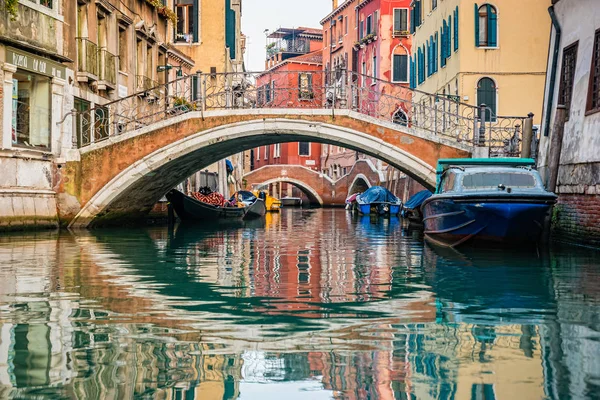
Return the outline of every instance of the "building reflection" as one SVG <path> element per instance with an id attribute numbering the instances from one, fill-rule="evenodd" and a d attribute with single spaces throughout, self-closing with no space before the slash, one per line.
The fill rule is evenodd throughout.
<path id="1" fill-rule="evenodd" d="M 296 211 L 272 216 L 257 226 L 239 225 L 202 229 L 179 227 L 172 235 L 163 229 L 72 234 L 0 237 L 0 397 L 118 398 L 211 399 L 235 399 L 243 395 L 243 385 L 314 381 L 335 399 L 473 399 L 589 397 L 599 389 L 593 383 L 599 374 L 596 314 L 593 310 L 600 302 L 595 257 L 582 251 L 572 258 L 559 249 L 541 255 L 485 252 L 446 253 L 424 245 L 398 221 L 358 219 L 336 211 Z M 287 234 L 302 228 L 300 236 Z"/>

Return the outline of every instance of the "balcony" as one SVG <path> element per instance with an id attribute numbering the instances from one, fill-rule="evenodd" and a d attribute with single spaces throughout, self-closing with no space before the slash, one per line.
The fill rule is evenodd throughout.
<path id="1" fill-rule="evenodd" d="M 310 41 L 303 39 L 279 39 L 270 42 L 267 46 L 267 59 L 269 59 L 273 56 L 279 53 L 284 53 L 282 57 L 282 61 L 288 58 L 293 57 L 304 54 L 310 52 Z"/>
<path id="2" fill-rule="evenodd" d="M 160 92 L 159 83 L 143 75 L 136 75 L 136 91 L 140 96 L 144 97 L 148 97 L 149 99 L 153 98 L 157 98 L 160 96 Z"/>
<path id="3" fill-rule="evenodd" d="M 99 71 L 98 54 L 98 46 L 86 38 L 78 37 L 76 40 L 78 48 L 78 60 L 77 81 L 85 83 L 98 80 Z"/>
<path id="4" fill-rule="evenodd" d="M 116 87 L 116 66 L 117 56 L 116 56 L 109 52 L 105 48 L 101 48 L 98 53 L 99 55 L 98 59 L 99 63 L 99 81 L 98 86 L 99 90 L 114 90 Z"/>

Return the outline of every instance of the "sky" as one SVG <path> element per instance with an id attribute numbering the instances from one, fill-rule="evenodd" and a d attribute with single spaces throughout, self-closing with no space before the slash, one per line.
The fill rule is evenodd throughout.
<path id="1" fill-rule="evenodd" d="M 265 29 L 272 31 L 280 27 L 292 28 L 302 26 L 316 28 L 321 28 L 320 20 L 331 12 L 332 0 L 242 0 L 242 32 L 249 38 L 245 58 L 247 71 L 260 71 L 264 70 L 266 38 L 264 33 Z"/>

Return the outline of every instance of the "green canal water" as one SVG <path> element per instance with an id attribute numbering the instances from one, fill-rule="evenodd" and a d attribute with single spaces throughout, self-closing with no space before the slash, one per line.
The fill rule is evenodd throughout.
<path id="1" fill-rule="evenodd" d="M 531 251 L 493 250 L 444 251 L 425 244 L 420 233 L 409 229 L 399 221 L 356 218 L 339 209 L 309 210 L 287 209 L 262 221 L 207 227 L 156 228 L 0 235 L 0 398 L 157 399 L 566 399 L 600 398 L 600 252 L 575 247 L 559 246 Z"/>

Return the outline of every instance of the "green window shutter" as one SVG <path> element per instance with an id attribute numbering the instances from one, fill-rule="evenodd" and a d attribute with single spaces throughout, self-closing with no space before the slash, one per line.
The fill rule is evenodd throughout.
<path id="1" fill-rule="evenodd" d="M 446 52 L 445 45 L 446 39 L 445 41 L 446 36 L 445 32 L 446 28 L 442 27 L 440 35 L 441 39 L 441 59 L 440 61 L 441 67 L 445 67 L 446 63 Z M 445 25 L 445 20 L 444 23 Z"/>
<path id="2" fill-rule="evenodd" d="M 191 101 L 193 102 L 198 100 L 198 75 L 192 75 L 191 84 Z"/>
<path id="3" fill-rule="evenodd" d="M 437 33 L 436 31 L 436 33 L 434 43 L 434 50 L 433 48 L 434 56 L 434 72 L 437 72 L 439 63 L 438 64 L 439 54 L 439 37 Z"/>
<path id="4" fill-rule="evenodd" d="M 475 46 L 478 47 L 479 47 L 479 8 L 476 2 L 474 5 L 475 33 Z"/>
<path id="5" fill-rule="evenodd" d="M 497 47 L 497 16 L 496 11 L 492 6 L 488 4 L 487 6 L 488 20 L 488 46 L 493 47 Z"/>
<path id="6" fill-rule="evenodd" d="M 457 51 L 459 48 L 459 10 L 457 5 L 455 12 L 454 25 L 454 51 Z"/>
<path id="7" fill-rule="evenodd" d="M 415 9 L 413 5 L 410 10 L 410 31 L 413 35 L 415 32 L 416 19 L 415 16 Z"/>
<path id="8" fill-rule="evenodd" d="M 398 31 L 402 30 L 401 27 L 401 10 L 399 9 L 394 9 L 394 24 L 393 29 L 394 31 Z"/>
<path id="9" fill-rule="evenodd" d="M 193 5 L 192 9 L 193 15 L 192 21 L 193 19 L 193 42 L 196 43 L 199 41 L 199 29 L 198 31 L 199 23 L 199 0 L 193 0 Z"/>

